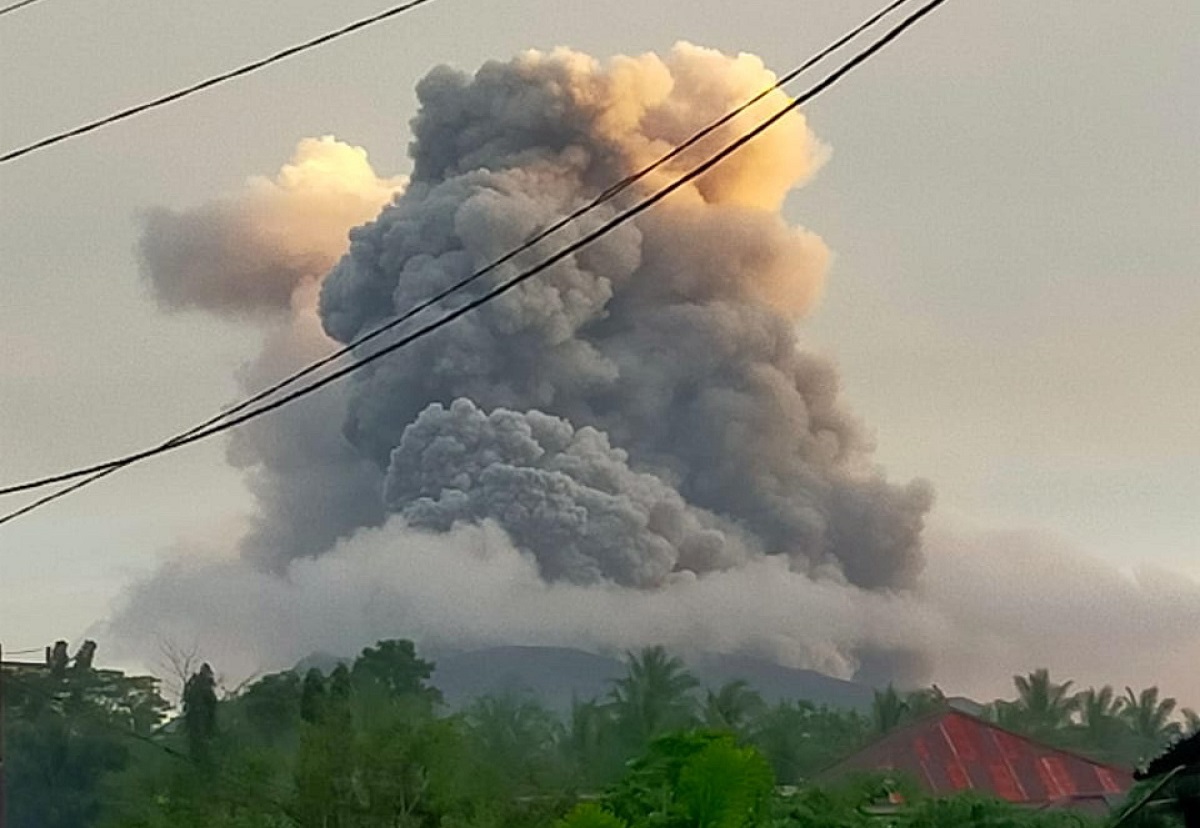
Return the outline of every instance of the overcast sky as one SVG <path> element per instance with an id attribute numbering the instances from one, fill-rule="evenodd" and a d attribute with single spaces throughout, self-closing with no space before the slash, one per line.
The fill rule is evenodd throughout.
<path id="1" fill-rule="evenodd" d="M 822 235 L 836 255 L 824 300 L 802 332 L 806 342 L 841 363 L 848 401 L 878 436 L 878 459 L 896 479 L 925 476 L 938 490 L 934 521 L 946 526 L 1039 532 L 1121 568 L 1149 566 L 1200 579 L 1200 233 L 1200 167 L 1197 162 L 1200 6 L 1190 0 L 952 2 L 808 109 L 809 123 L 834 154 L 815 180 L 788 202 L 788 217 Z M 569 46 L 600 56 L 665 49 L 678 40 L 761 55 L 778 72 L 792 67 L 873 11 L 879 0 L 764 0 L 748 5 L 709 0 L 505 0 L 440 2 L 190 100 L 0 167 L 0 480 L 10 482 L 126 452 L 178 432 L 236 397 L 235 371 L 258 350 L 255 333 L 205 316 L 165 313 L 152 302 L 136 271 L 137 218 L 150 206 L 187 207 L 236 190 L 247 177 L 277 170 L 301 137 L 330 134 L 367 149 L 379 174 L 405 173 L 414 81 L 439 62 L 466 68 L 531 47 Z M 172 3 L 143 0 L 50 0 L 0 19 L 0 147 L 8 149 L 257 57 L 380 9 L 380 0 Z M 233 538 L 251 501 L 216 442 L 148 463 L 0 530 L 0 639 L 9 649 L 82 636 L 129 584 L 181 543 Z"/>

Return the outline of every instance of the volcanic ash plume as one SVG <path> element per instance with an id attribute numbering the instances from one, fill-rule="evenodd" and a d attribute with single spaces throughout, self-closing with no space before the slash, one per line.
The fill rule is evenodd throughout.
<path id="1" fill-rule="evenodd" d="M 346 250 L 348 228 L 374 216 L 404 185 L 404 179 L 377 177 L 363 149 L 326 138 L 301 140 L 291 161 L 273 178 L 254 177 L 236 197 L 184 211 L 154 210 L 145 217 L 140 247 L 143 274 L 158 302 L 170 310 L 200 310 L 260 325 L 266 336 L 262 352 L 238 377 L 246 393 L 257 391 L 330 351 L 335 344 L 323 333 L 316 311 L 318 283 Z M 277 550 L 286 548 L 290 557 L 324 553 L 338 537 L 384 516 L 378 497 L 379 472 L 357 455 L 342 437 L 338 425 L 344 416 L 344 401 L 338 388 L 305 402 L 279 411 L 271 422 L 255 421 L 234 432 L 228 455 L 232 463 L 247 470 L 247 482 L 260 505 L 242 546 L 248 557 L 269 562 L 283 560 Z"/>
<path id="2" fill-rule="evenodd" d="M 390 358 L 374 363 L 320 402 L 299 404 L 240 433 L 230 453 L 248 472 L 261 509 L 242 552 L 259 570 L 298 571 L 296 558 L 324 556 L 336 543 L 386 522 L 389 530 L 374 539 L 418 536 L 421 549 L 472 526 L 498 527 L 545 583 L 653 597 L 721 573 L 777 571 L 851 595 L 912 585 L 921 567 L 920 532 L 932 496 L 926 484 L 890 485 L 871 461 L 871 441 L 841 404 L 835 368 L 798 347 L 796 326 L 820 294 L 830 253 L 814 233 L 789 225 L 779 213 L 784 196 L 814 173 L 828 154 L 795 112 L 743 150 L 653 208 L 541 274 Z M 285 363 L 313 352 L 313 262 L 333 267 L 319 283 L 319 321 L 328 336 L 344 344 L 493 261 L 773 82 L 757 57 L 729 56 L 683 44 L 664 56 L 619 57 L 603 64 L 575 52 L 527 53 L 469 74 L 438 67 L 419 83 L 410 182 L 372 220 L 349 231 L 348 248 L 333 235 L 386 202 L 397 184 L 379 179 L 354 151 L 329 142 L 307 142 L 277 182 L 255 182 L 241 199 L 184 213 L 151 215 L 142 248 L 147 276 L 164 304 L 234 314 L 290 307 L 292 316 L 247 373 L 250 386 L 265 384 Z M 788 101 L 777 92 L 634 189 L 453 296 L 417 321 L 430 319 L 501 283 L 678 175 Z M 843 634 L 816 662 L 850 664 L 856 634 Z M 806 640 L 788 645 L 792 664 L 822 647 Z M 324 177 L 333 168 L 348 171 L 345 187 Z M 769 640 L 777 630 L 736 637 Z"/>
<path id="3" fill-rule="evenodd" d="M 385 495 L 389 507 L 401 513 L 409 525 L 448 531 L 457 522 L 477 523 L 490 517 L 503 523 L 516 545 L 533 553 L 545 578 L 589 582 L 608 580 L 631 586 L 658 586 L 678 567 L 697 571 L 729 567 L 747 558 L 735 528 L 686 505 L 677 492 L 654 475 L 635 473 L 628 465 L 625 452 L 611 447 L 605 434 L 589 426 L 575 431 L 568 422 L 534 411 L 522 414 L 500 408 L 487 415 L 461 397 L 448 410 L 434 403 L 406 431 L 392 455 Z"/>
<path id="4" fill-rule="evenodd" d="M 203 309 L 220 313 L 288 311 L 296 288 L 321 278 L 344 251 L 346 228 L 371 218 L 403 183 L 401 179 L 377 179 L 362 150 L 327 138 L 302 140 L 293 158 L 274 179 L 253 178 L 239 198 L 180 212 L 158 208 L 146 214 L 140 248 L 144 273 L 159 303 L 170 309 Z"/>
<path id="5" fill-rule="evenodd" d="M 869 462 L 870 444 L 839 402 L 832 367 L 798 350 L 794 326 L 819 293 L 829 254 L 812 233 L 788 226 L 777 211 L 787 190 L 812 173 L 825 153 L 798 114 L 786 119 L 759 144 L 636 221 L 353 381 L 346 438 L 387 473 L 388 507 L 407 515 L 494 519 L 517 539 L 543 536 L 547 527 L 577 526 L 581 535 L 608 535 L 598 524 L 612 515 L 587 486 L 558 485 L 549 498 L 547 471 L 475 437 L 481 425 L 515 427 L 509 413 L 523 413 L 526 427 L 548 414 L 579 438 L 622 451 L 608 457 L 607 496 L 644 505 L 647 491 L 671 488 L 679 504 L 637 509 L 638 536 L 614 520 L 611 543 L 629 543 L 623 565 L 591 543 L 563 542 L 562 552 L 537 555 L 547 577 L 654 585 L 673 568 L 704 572 L 745 558 L 745 544 L 727 530 L 720 539 L 694 540 L 736 524 L 763 553 L 787 555 L 799 570 L 838 569 L 853 583 L 868 587 L 906 586 L 919 569 L 919 533 L 930 495 L 922 484 L 900 488 L 886 484 Z M 473 76 L 437 69 L 417 86 L 422 108 L 414 122 L 413 177 L 407 191 L 371 223 L 352 231 L 349 253 L 323 282 L 320 311 L 327 333 L 344 342 L 463 277 L 597 195 L 604 187 L 678 143 L 773 80 L 758 61 L 680 45 L 666 57 L 619 58 L 604 66 L 574 52 L 528 53 L 511 62 L 487 64 Z M 461 454 L 435 452 L 433 461 L 410 447 L 434 421 Z M 722 144 L 786 100 L 778 93 L 708 143 Z M 531 255 L 472 286 L 472 296 L 514 275 Z M 460 399 L 487 415 L 503 408 L 503 418 L 454 416 Z M 594 226 L 620 208 L 609 205 L 583 225 Z M 677 175 L 695 161 L 686 157 L 659 178 Z M 704 526 L 700 535 L 679 526 Z"/>

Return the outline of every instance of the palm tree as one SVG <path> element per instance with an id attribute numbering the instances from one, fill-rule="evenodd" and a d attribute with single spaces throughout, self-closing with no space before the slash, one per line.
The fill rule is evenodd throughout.
<path id="1" fill-rule="evenodd" d="M 795 784 L 849 755 L 861 746 L 871 732 L 872 722 L 856 711 L 814 706 L 810 701 L 782 701 L 764 712 L 756 721 L 751 741 L 767 757 L 780 781 L 787 784 Z"/>
<path id="2" fill-rule="evenodd" d="M 766 706 L 762 696 L 755 691 L 743 680 L 735 680 L 722 685 L 715 693 L 711 689 L 706 692 L 703 719 L 708 727 L 740 733 L 746 730 L 752 721 L 764 711 Z"/>
<path id="3" fill-rule="evenodd" d="M 1177 704 L 1174 698 L 1159 698 L 1159 691 L 1157 687 L 1146 688 L 1136 695 L 1131 688 L 1127 687 L 1121 714 L 1136 740 L 1141 759 L 1157 752 L 1181 732 L 1181 724 L 1170 720 Z"/>
<path id="4" fill-rule="evenodd" d="M 487 764 L 504 778 L 509 788 L 529 787 L 534 789 L 552 770 L 561 727 L 555 716 L 535 699 L 510 693 L 500 695 L 480 697 L 465 710 L 464 719 L 473 746 L 488 760 Z"/>
<path id="5" fill-rule="evenodd" d="M 1117 694 L 1110 685 L 1099 688 L 1092 687 L 1076 695 L 1076 703 L 1079 720 L 1077 729 L 1078 747 L 1084 752 L 1106 761 L 1119 761 L 1124 758 L 1123 743 L 1128 729 L 1120 715 L 1126 700 Z"/>
<path id="6" fill-rule="evenodd" d="M 669 655 L 660 645 L 642 650 L 640 654 L 628 653 L 627 676 L 615 681 L 610 694 L 610 706 L 623 733 L 639 750 L 655 736 L 669 730 L 688 727 L 695 722 L 696 701 L 692 693 L 699 683 L 688 671 L 680 659 Z"/>
<path id="7" fill-rule="evenodd" d="M 889 683 L 883 691 L 875 690 L 872 705 L 872 720 L 875 731 L 880 734 L 885 734 L 896 728 L 906 720 L 909 712 L 909 702 Z"/>
<path id="8" fill-rule="evenodd" d="M 581 701 L 575 698 L 572 703 L 568 723 L 559 745 L 563 758 L 574 774 L 576 784 L 586 787 L 603 786 L 615 781 L 622 771 L 626 757 L 617 738 L 616 725 L 612 709 L 607 705 L 594 700 Z"/>
<path id="9" fill-rule="evenodd" d="M 1117 696 L 1111 685 L 1106 685 L 1098 689 L 1093 687 L 1078 693 L 1076 703 L 1081 725 L 1086 728 L 1094 728 L 1101 727 L 1118 718 L 1124 705 L 1124 698 Z"/>
<path id="10" fill-rule="evenodd" d="M 1018 692 L 1018 699 L 1001 707 L 1002 722 L 1023 731 L 1042 738 L 1055 738 L 1071 725 L 1073 715 L 1079 704 L 1078 699 L 1070 693 L 1073 681 L 1056 683 L 1051 680 L 1047 669 L 1043 668 L 1024 676 L 1014 676 L 1014 684 Z"/>
<path id="11" fill-rule="evenodd" d="M 897 691 L 891 683 L 882 691 L 875 690 L 872 705 L 872 721 L 875 732 L 881 734 L 889 732 L 897 727 L 946 708 L 948 703 L 942 690 L 935 685 L 903 694 Z"/>
<path id="12" fill-rule="evenodd" d="M 1190 735 L 1200 734 L 1200 713 L 1190 708 L 1184 708 L 1181 712 L 1184 722 L 1184 728 L 1186 735 Z"/>

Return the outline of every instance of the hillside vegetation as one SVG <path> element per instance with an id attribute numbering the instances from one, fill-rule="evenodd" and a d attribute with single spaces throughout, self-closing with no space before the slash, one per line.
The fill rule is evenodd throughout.
<path id="1" fill-rule="evenodd" d="M 903 779 L 866 778 L 832 791 L 806 784 L 816 773 L 878 736 L 948 704 L 936 687 L 905 694 L 890 687 L 877 692 L 869 714 L 795 699 L 768 702 L 743 680 L 704 688 L 681 661 L 658 647 L 629 655 L 622 675 L 599 698 L 577 699 L 560 715 L 529 694 L 484 695 L 451 712 L 430 680 L 435 666 L 418 655 L 410 641 L 390 640 L 367 648 L 350 664 L 268 674 L 238 689 L 226 690 L 208 664 L 189 672 L 176 711 L 159 695 L 158 680 L 92 668 L 93 646 L 73 659 L 57 648 L 47 669 L 9 671 L 6 678 L 9 803 L 11 828 L 249 828 L 253 826 L 299 826 L 303 828 L 650 828 L 785 828 L 789 826 L 1080 826 L 1084 818 L 1069 814 L 1036 814 L 975 797 L 925 798 Z M 986 705 L 982 714 L 1009 728 L 1107 762 L 1133 766 L 1198 724 L 1194 712 L 1180 710 L 1156 689 L 1075 688 L 1039 670 L 1015 678 L 1015 696 Z M 881 823 L 871 805 L 903 802 Z M 1143 817 L 1139 825 L 1170 825 L 1167 817 Z"/>

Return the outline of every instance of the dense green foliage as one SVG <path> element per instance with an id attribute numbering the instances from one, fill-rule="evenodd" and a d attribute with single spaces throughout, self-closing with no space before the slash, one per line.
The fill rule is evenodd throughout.
<path id="1" fill-rule="evenodd" d="M 1051 680 L 1046 669 L 1013 678 L 1018 694 L 1015 700 L 994 702 L 986 712 L 1000 724 L 1053 745 L 1077 751 L 1099 760 L 1129 767 L 1143 764 L 1175 739 L 1188 732 L 1194 732 L 1196 713 L 1190 710 L 1182 710 L 1183 722 L 1173 719 L 1177 702 L 1172 698 L 1161 698 L 1157 686 L 1136 693 L 1129 687 L 1122 696 L 1108 686 L 1071 693 L 1072 681 L 1057 683 Z"/>
<path id="2" fill-rule="evenodd" d="M 94 644 L 88 641 L 72 659 L 68 656 L 66 642 L 58 642 L 49 655 L 44 669 L 13 671 L 5 674 L 5 723 L 8 806 L 11 828 L 72 828 L 94 824 L 103 810 L 101 783 L 105 776 L 124 767 L 130 761 L 131 749 L 141 739 L 148 739 L 170 706 L 158 693 L 156 680 L 148 677 L 129 677 L 118 671 L 93 669 Z"/>
<path id="3" fill-rule="evenodd" d="M 579 700 L 561 717 L 527 695 L 487 696 L 450 712 L 429 680 L 434 668 L 406 641 L 382 641 L 327 674 L 318 670 L 269 674 L 234 693 L 225 693 L 206 664 L 186 681 L 178 716 L 160 728 L 167 708 L 154 679 L 92 669 L 93 645 L 72 659 L 56 648 L 47 668 L 9 676 L 9 767 L 12 828 L 273 828 L 553 828 L 847 828 L 870 825 L 922 828 L 973 826 L 1053 828 L 1091 824 L 1074 815 L 1037 814 L 973 797 L 927 799 L 902 780 L 864 779 L 834 791 L 807 786 L 804 782 L 871 739 L 949 704 L 937 688 L 904 694 L 890 687 L 878 692 L 869 716 L 792 699 L 769 704 L 743 681 L 703 689 L 680 661 L 658 647 L 629 655 L 627 672 L 602 699 Z M 1174 700 L 1161 698 L 1156 688 L 1120 694 L 1108 687 L 1073 693 L 1070 682 L 1055 683 L 1043 669 L 1015 679 L 1016 698 L 990 704 L 983 713 L 1012 729 L 1113 762 L 1132 764 L 1196 724 L 1189 710 L 1177 721 Z M 1171 825 L 1170 817 L 1146 813 L 1127 824 L 1158 828 Z"/>

